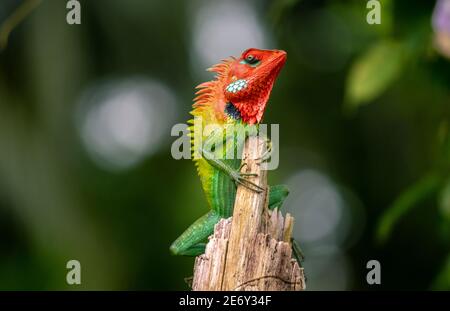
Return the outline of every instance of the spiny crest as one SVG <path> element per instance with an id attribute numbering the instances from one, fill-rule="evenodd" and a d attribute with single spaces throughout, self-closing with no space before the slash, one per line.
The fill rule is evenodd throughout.
<path id="1" fill-rule="evenodd" d="M 227 75 L 231 65 L 234 60 L 235 62 L 236 58 L 234 57 L 230 57 L 228 58 L 223 60 L 219 63 L 207 69 L 207 71 L 214 72 L 218 73 L 217 74 L 216 76 L 220 81 L 220 78 L 224 77 Z"/>
<path id="2" fill-rule="evenodd" d="M 214 100 L 217 99 L 217 92 L 221 90 L 219 89 L 221 80 L 226 77 L 231 67 L 232 62 L 236 59 L 233 57 L 231 57 L 207 69 L 207 71 L 214 72 L 216 73 L 215 79 L 211 81 L 205 82 L 200 84 L 195 88 L 199 90 L 195 93 L 194 104 L 193 103 L 194 110 L 191 114 L 195 115 L 195 108 L 205 106 L 210 106 L 214 104 Z"/>
<path id="3" fill-rule="evenodd" d="M 227 76 L 232 64 L 235 60 L 235 58 L 230 57 L 206 70 L 208 71 L 216 73 L 214 80 L 202 83 L 196 87 L 197 91 L 195 94 L 193 109 L 190 114 L 196 117 L 202 117 L 202 126 L 217 122 L 218 120 L 216 112 L 220 112 L 223 113 L 224 107 L 221 107 L 223 100 L 220 100 L 223 95 L 222 89 L 223 85 L 223 81 Z M 206 161 L 198 159 L 194 159 L 197 170 L 201 178 L 205 178 L 211 174 L 212 168 Z M 192 156 L 194 156 L 196 148 L 199 147 L 194 145 L 194 118 L 188 121 L 189 135 L 191 139 L 192 152 Z M 208 183 L 206 179 L 205 182 L 204 187 L 208 187 Z"/>
<path id="4" fill-rule="evenodd" d="M 219 63 L 207 69 L 208 71 L 217 73 L 216 74 L 213 80 L 202 83 L 196 86 L 197 91 L 196 91 L 194 100 L 193 109 L 190 113 L 194 116 L 201 116 L 204 122 L 209 122 L 217 109 L 221 110 L 219 97 L 222 96 L 221 87 L 222 80 L 225 79 L 235 59 L 234 57 L 230 57 L 223 60 Z M 190 124 L 189 129 L 192 137 L 194 119 L 192 119 L 187 122 Z"/>

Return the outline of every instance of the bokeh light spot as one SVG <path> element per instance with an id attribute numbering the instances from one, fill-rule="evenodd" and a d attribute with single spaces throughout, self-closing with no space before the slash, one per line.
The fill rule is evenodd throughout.
<path id="1" fill-rule="evenodd" d="M 192 34 L 193 32 L 193 67 L 197 70 L 200 68 L 204 69 L 230 56 L 238 56 L 246 49 L 251 47 L 260 48 L 268 47 L 267 31 L 263 29 L 262 24 L 258 18 L 257 13 L 258 4 L 251 1 L 238 1 L 234 0 L 226 1 L 206 1 L 204 0 L 195 2 L 194 18 Z"/>
<path id="2" fill-rule="evenodd" d="M 347 232 L 346 228 L 342 228 L 342 225 L 349 223 L 343 221 L 343 217 L 348 216 L 345 212 L 346 207 L 342 198 L 335 186 L 326 176 L 319 172 L 314 170 L 308 169 L 297 173 L 287 181 L 289 187 L 291 192 L 286 202 L 286 210 L 293 214 L 297 223 L 294 234 L 301 242 L 312 244 L 325 242 L 333 244 L 338 242 L 336 239 L 340 240 L 346 237 L 339 237 L 336 232 Z"/>
<path id="3" fill-rule="evenodd" d="M 131 78 L 131 79 L 107 81 L 94 86 L 86 91 L 81 98 L 77 115 L 77 123 L 82 141 L 89 154 L 96 164 L 106 169 L 115 170 L 130 168 L 146 157 L 157 151 L 161 146 L 164 133 L 174 121 L 175 99 L 171 91 L 161 83 L 145 78 Z"/>

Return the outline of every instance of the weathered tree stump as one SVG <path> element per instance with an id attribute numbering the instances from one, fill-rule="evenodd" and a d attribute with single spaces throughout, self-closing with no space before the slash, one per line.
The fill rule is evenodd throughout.
<path id="1" fill-rule="evenodd" d="M 260 159 L 263 152 L 265 143 L 260 137 L 249 137 L 245 143 L 243 160 L 245 164 L 242 170 L 247 173 L 257 173 L 256 177 L 249 178 L 251 181 L 267 189 L 259 194 L 242 186 L 238 186 L 233 217 L 221 220 L 215 227 L 214 233 L 210 237 L 204 254 L 197 257 L 195 261 L 192 290 L 277 290 L 284 291 L 305 289 L 305 282 L 303 268 L 300 268 L 296 260 L 292 258 L 291 237 L 294 219 L 288 213 L 285 218 L 278 210 L 268 211 L 268 197 L 267 172 L 261 169 Z"/>

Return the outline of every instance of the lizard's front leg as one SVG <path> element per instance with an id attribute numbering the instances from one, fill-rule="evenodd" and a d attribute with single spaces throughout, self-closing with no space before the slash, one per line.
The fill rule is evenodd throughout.
<path id="1" fill-rule="evenodd" d="M 209 164 L 210 164 L 226 174 L 237 184 L 243 185 L 250 190 L 257 192 L 261 192 L 265 190 L 264 188 L 248 180 L 247 177 L 253 177 L 258 175 L 251 173 L 243 173 L 233 168 L 226 163 L 222 160 L 215 158 L 214 154 L 208 151 L 202 150 L 202 154 Z"/>
<path id="2" fill-rule="evenodd" d="M 223 155 L 223 145 L 228 146 L 230 139 L 234 141 L 234 137 L 229 137 L 226 139 L 223 138 L 220 133 L 213 132 L 205 141 L 201 148 L 200 152 L 203 157 L 208 163 L 221 171 L 229 176 L 236 184 L 236 185 L 240 184 L 253 191 L 257 192 L 261 192 L 265 190 L 264 188 L 248 180 L 247 177 L 253 177 L 257 175 L 250 173 L 243 173 L 236 169 L 232 167 L 222 159 L 217 157 L 217 154 Z M 210 151 L 217 141 L 220 145 L 215 152 Z M 233 148 L 236 146 L 232 145 L 231 147 Z"/>
<path id="3" fill-rule="evenodd" d="M 255 160 L 258 162 L 255 162 L 259 165 L 262 163 L 266 162 L 271 158 L 272 150 L 272 144 L 271 140 L 267 137 L 263 137 L 265 144 L 265 148 L 264 152 L 260 157 Z"/>

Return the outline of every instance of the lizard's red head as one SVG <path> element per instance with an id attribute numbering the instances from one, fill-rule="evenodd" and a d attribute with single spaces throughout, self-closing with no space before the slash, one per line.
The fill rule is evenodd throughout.
<path id="1" fill-rule="evenodd" d="M 252 48 L 243 52 L 241 56 L 232 63 L 224 85 L 224 92 L 227 102 L 232 103 L 239 112 L 241 117 L 244 122 L 251 124 L 259 123 L 263 116 L 265 108 L 267 102 L 275 80 L 284 64 L 286 60 L 287 56 L 286 52 L 281 50 L 263 50 Z"/>

